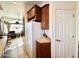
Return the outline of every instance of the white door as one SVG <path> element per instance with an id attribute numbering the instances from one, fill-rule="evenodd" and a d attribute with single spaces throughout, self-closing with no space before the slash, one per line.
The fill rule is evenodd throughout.
<path id="1" fill-rule="evenodd" d="M 75 39 L 74 41 L 75 37 L 75 23 L 74 10 L 56 10 L 56 18 L 55 22 L 56 26 L 55 25 L 56 32 L 54 33 L 56 33 L 55 37 L 56 35 L 55 48 L 55 57 L 59 58 L 62 57 L 60 58 L 67 57 L 65 58 L 70 57 L 74 57 L 75 51 Z"/>

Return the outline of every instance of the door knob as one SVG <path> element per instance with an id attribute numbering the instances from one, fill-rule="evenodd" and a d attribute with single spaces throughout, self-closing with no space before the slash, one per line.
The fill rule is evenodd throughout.
<path id="1" fill-rule="evenodd" d="M 56 39 L 57 42 L 60 42 L 62 40 Z"/>

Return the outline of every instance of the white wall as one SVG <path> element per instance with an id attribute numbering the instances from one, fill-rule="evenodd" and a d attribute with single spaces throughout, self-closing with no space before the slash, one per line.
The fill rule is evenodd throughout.
<path id="1" fill-rule="evenodd" d="M 47 35 L 50 37 L 51 41 L 51 57 L 55 57 L 55 10 L 58 9 L 74 9 L 75 11 L 76 7 L 76 2 L 71 2 L 67 1 L 69 2 L 64 2 L 63 1 L 61 2 L 62 1 L 58 2 L 51 1 L 53 2 L 47 1 L 42 1 L 44 2 L 35 3 L 40 6 L 40 7 L 46 4 L 49 4 L 49 30 L 46 30 Z M 26 10 L 30 10 L 28 9 L 30 8 L 34 5 L 33 4 L 29 4 L 31 5 L 28 4 L 26 4 L 26 7 L 27 5 L 26 9 Z M 28 5 L 30 5 L 28 6 L 27 6 Z M 26 16 L 26 18 L 27 18 L 27 17 Z"/>
<path id="2" fill-rule="evenodd" d="M 27 4 L 26 5 L 26 9 L 25 7 L 26 11 L 26 12 L 34 5 L 36 4 L 40 6 L 40 7 L 46 4 L 50 4 L 49 9 L 50 7 L 49 11 L 50 9 L 49 14 L 49 19 L 50 17 L 49 24 L 49 30 L 46 30 L 46 34 L 52 39 L 52 15 L 51 17 L 52 13 L 51 14 L 52 10 L 51 5 L 52 7 L 51 2 L 46 2 L 42 1 L 44 2 L 32 2 L 34 3 L 30 2 Z M 26 20 L 25 25 L 26 23 L 25 28 L 27 25 L 27 13 L 26 16 Z M 25 37 L 26 37 L 27 40 L 27 32 Z"/>
<path id="3" fill-rule="evenodd" d="M 51 57 L 55 57 L 55 10 L 58 9 L 75 9 L 76 7 L 75 2 L 62 2 L 64 1 L 60 2 L 56 2 L 52 1 L 54 2 L 44 2 L 40 3 L 40 6 L 43 6 L 45 4 L 49 4 L 49 30 L 47 30 L 46 34 L 47 32 L 47 34 L 51 39 Z"/>
<path id="4" fill-rule="evenodd" d="M 54 19 L 53 15 L 54 16 L 53 10 L 54 12 L 54 7 L 53 2 L 48 1 L 44 1 L 42 2 L 39 4 L 37 4 L 41 7 L 45 5 L 45 4 L 49 4 L 49 30 L 46 30 L 46 33 L 51 40 L 51 57 L 55 57 L 55 53 L 54 48 L 55 50 L 54 40 L 55 42 L 54 37 L 53 35 L 55 31 L 54 25 L 55 25 L 53 18 Z"/>
<path id="5" fill-rule="evenodd" d="M 77 2 L 76 5 L 76 35 L 75 48 L 76 48 L 75 51 L 76 49 L 75 56 L 76 57 L 78 57 L 78 48 L 79 36 L 79 2 Z"/>
<path id="6" fill-rule="evenodd" d="M 37 2 L 38 1 L 26 1 L 25 4 L 25 27 L 27 27 L 27 11 L 29 11 L 29 9 L 33 7 L 35 4 L 39 4 L 38 5 L 42 2 L 41 1 Z M 27 34 L 29 33 L 25 32 L 25 37 L 27 40 Z"/>

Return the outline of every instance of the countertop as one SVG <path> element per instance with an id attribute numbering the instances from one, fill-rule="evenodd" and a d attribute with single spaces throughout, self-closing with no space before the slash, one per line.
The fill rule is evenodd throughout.
<path id="1" fill-rule="evenodd" d="M 7 42 L 7 36 L 3 36 L 2 40 L 1 38 L 0 41 L 0 58 L 2 55 Z"/>
<path id="2" fill-rule="evenodd" d="M 42 43 L 50 43 L 51 42 L 50 38 L 46 37 L 48 38 L 45 37 L 43 37 L 39 39 L 38 38 L 37 42 Z"/>

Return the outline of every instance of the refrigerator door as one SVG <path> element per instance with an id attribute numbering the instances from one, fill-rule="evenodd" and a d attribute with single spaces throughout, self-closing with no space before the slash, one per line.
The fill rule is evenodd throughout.
<path id="1" fill-rule="evenodd" d="M 40 38 L 42 35 L 41 24 L 42 23 L 38 22 L 30 21 L 32 22 L 28 22 L 25 26 L 25 33 L 26 31 L 25 35 L 26 39 L 25 40 L 25 45 L 26 43 L 25 47 L 26 46 L 25 48 L 27 52 L 30 57 L 36 57 L 36 40 Z"/>
<path id="2" fill-rule="evenodd" d="M 33 30 L 32 35 L 33 39 L 32 37 L 33 41 L 32 39 L 33 44 L 32 42 L 33 48 L 33 57 L 36 57 L 36 40 L 37 40 L 42 37 L 42 36 L 41 23 L 39 22 L 31 22 L 33 23 L 32 32 Z"/>
<path id="3" fill-rule="evenodd" d="M 25 33 L 26 31 L 25 36 L 25 44 L 26 48 L 25 46 L 26 51 L 31 58 L 32 56 L 32 22 L 30 22 L 26 24 L 25 27 Z"/>

